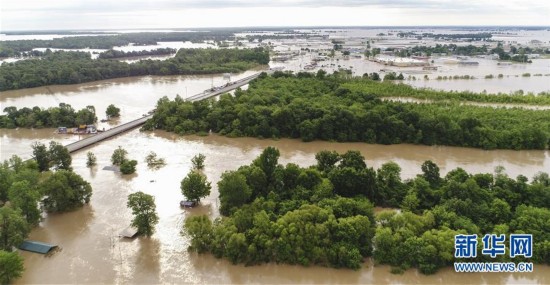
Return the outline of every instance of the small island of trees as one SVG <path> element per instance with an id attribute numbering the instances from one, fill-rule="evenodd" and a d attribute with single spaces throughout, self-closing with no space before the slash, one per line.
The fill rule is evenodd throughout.
<path id="1" fill-rule="evenodd" d="M 28 128 L 49 128 L 62 126 L 65 127 L 75 127 L 80 125 L 84 125 L 96 123 L 97 119 L 94 106 L 88 106 L 80 110 L 75 111 L 70 104 L 60 103 L 58 107 L 53 107 L 45 109 L 36 106 L 31 109 L 26 107 L 19 109 L 13 106 L 4 108 L 5 115 L 0 115 L 0 128 L 15 128 L 19 127 Z"/>

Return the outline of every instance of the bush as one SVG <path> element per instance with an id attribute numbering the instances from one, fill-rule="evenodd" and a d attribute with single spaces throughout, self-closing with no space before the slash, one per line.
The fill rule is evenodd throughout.
<path id="1" fill-rule="evenodd" d="M 113 117 L 120 117 L 120 108 L 117 108 L 115 105 L 111 104 L 107 107 L 106 112 L 106 114 L 108 118 Z"/>
<path id="2" fill-rule="evenodd" d="M 131 174 L 135 172 L 136 170 L 137 161 L 135 160 L 126 160 L 120 165 L 120 169 L 121 173 L 126 174 Z"/>
<path id="3" fill-rule="evenodd" d="M 157 154 L 155 152 L 151 151 L 146 157 L 145 161 L 146 161 L 148 167 L 150 168 L 157 169 L 162 167 L 167 164 L 166 163 L 164 159 L 165 158 L 158 158 Z"/>
<path id="4" fill-rule="evenodd" d="M 193 169 L 200 170 L 204 169 L 204 163 L 206 156 L 203 154 L 199 153 L 199 154 L 193 157 L 191 161 L 193 166 Z"/>
<path id="5" fill-rule="evenodd" d="M 87 153 L 87 161 L 86 163 L 87 167 L 91 167 L 96 165 L 97 159 L 94 153 L 90 151 L 90 152 Z"/>

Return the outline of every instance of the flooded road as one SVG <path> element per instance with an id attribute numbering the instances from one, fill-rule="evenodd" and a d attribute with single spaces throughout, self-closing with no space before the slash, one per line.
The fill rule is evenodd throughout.
<path id="1" fill-rule="evenodd" d="M 199 255 L 187 252 L 188 238 L 179 234 L 186 216 L 206 214 L 213 218 L 218 216 L 217 188 L 216 184 L 224 171 L 237 169 L 240 165 L 249 164 L 266 146 L 273 145 L 281 151 L 280 163 L 293 162 L 303 166 L 315 164 L 314 153 L 324 149 L 342 152 L 351 149 L 361 150 L 369 166 L 379 167 L 384 162 L 395 160 L 403 169 L 402 178 L 411 178 L 420 172 L 420 164 L 429 158 L 440 166 L 443 174 L 458 166 L 470 172 L 492 172 L 495 166 L 503 165 L 511 177 L 521 173 L 530 178 L 537 172 L 550 169 L 550 159 L 548 151 L 487 151 L 463 148 L 404 145 L 383 146 L 360 143 L 303 142 L 288 139 L 268 140 L 241 138 L 232 139 L 215 135 L 205 137 L 189 136 L 182 137 L 161 131 L 146 134 L 135 130 L 73 154 L 73 166 L 76 172 L 91 183 L 94 191 L 90 204 L 74 212 L 48 215 L 40 225 L 31 232 L 30 239 L 58 244 L 62 249 L 49 257 L 22 251 L 25 262 L 26 272 L 17 282 L 21 284 L 36 283 L 231 283 L 360 283 L 393 284 L 408 283 L 431 284 L 474 283 L 550 283 L 550 266 L 535 265 L 535 272 L 527 274 L 494 273 L 488 274 L 458 274 L 450 267 L 432 276 L 424 276 L 411 269 L 402 275 L 392 275 L 388 266 L 373 266 L 369 261 L 358 271 L 270 264 L 250 267 L 235 265 L 208 255 Z M 120 239 L 117 234 L 130 224 L 132 216 L 126 205 L 127 195 L 140 190 L 155 197 L 160 221 L 152 238 L 138 238 L 130 241 Z M 190 160 L 198 152 L 207 156 L 204 172 L 213 186 L 210 196 L 204 199 L 200 207 L 189 210 L 180 209 L 178 202 L 183 198 L 178 185 L 191 168 Z M 34 140 L 47 141 L 53 139 L 66 143 L 78 137 L 54 135 L 52 129 L 37 130 L 0 130 L 1 159 L 24 152 Z M 130 158 L 138 160 L 137 173 L 127 177 L 101 168 L 110 165 L 110 156 L 117 146 L 122 146 L 128 150 Z M 166 159 L 167 165 L 159 170 L 149 170 L 144 161 L 146 154 L 151 150 Z M 85 167 L 86 151 L 95 152 L 99 164 L 91 170 Z"/>

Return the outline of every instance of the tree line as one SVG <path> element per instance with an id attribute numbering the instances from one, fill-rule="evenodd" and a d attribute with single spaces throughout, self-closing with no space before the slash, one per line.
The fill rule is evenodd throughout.
<path id="1" fill-rule="evenodd" d="M 155 75 L 181 75 L 192 74 L 235 73 L 244 71 L 269 62 L 269 54 L 267 50 L 262 48 L 252 49 L 180 49 L 174 58 L 163 60 L 140 60 L 139 62 L 131 63 L 102 59 L 92 59 L 89 53 L 83 52 L 46 51 L 42 58 L 23 60 L 11 63 L 5 63 L 0 66 L 0 91 L 34 87 L 57 84 L 74 84 L 92 81 L 132 76 Z"/>
<path id="2" fill-rule="evenodd" d="M 130 57 L 146 56 L 167 55 L 175 54 L 178 50 L 171 48 L 161 48 L 152 50 L 132 51 L 127 52 L 118 50 L 111 49 L 101 53 L 98 56 L 98 58 L 103 59 L 112 59 Z"/>
<path id="3" fill-rule="evenodd" d="M 26 239 L 32 227 L 38 225 L 42 218 L 42 210 L 40 204 L 46 212 L 64 212 L 77 209 L 90 201 L 92 193 L 92 186 L 80 176 L 72 171 L 72 159 L 67 149 L 58 143 L 51 141 L 48 148 L 45 144 L 39 143 L 33 144 L 33 160 L 23 161 L 19 156 L 14 156 L 0 164 L 0 225 L 0 264 L 0 282 L 7 284 L 14 279 L 20 277 L 24 269 L 22 257 L 14 250 Z"/>
<path id="4" fill-rule="evenodd" d="M 45 109 L 36 106 L 31 109 L 31 108 L 26 107 L 19 109 L 13 106 L 4 108 L 5 115 L 0 115 L 0 128 L 15 128 L 19 127 L 28 128 L 47 128 L 64 126 L 62 127 L 75 127 L 81 125 L 93 124 L 97 122 L 97 118 L 94 106 L 88 106 L 80 110 L 75 111 L 70 104 L 60 103 L 58 107 L 53 107 Z"/>
<path id="5" fill-rule="evenodd" d="M 415 178 L 403 181 L 401 177 L 401 168 L 395 162 L 386 162 L 378 170 L 368 166 L 360 151 L 351 151 L 341 154 L 334 151 L 322 151 L 316 154 L 317 164 L 304 168 L 292 163 L 283 166 L 277 162 L 280 154 L 276 148 L 268 147 L 249 165 L 242 166 L 236 170 L 223 173 L 218 185 L 221 217 L 211 222 L 206 216 L 189 217 L 185 222 L 184 231 L 191 239 L 190 250 L 201 253 L 208 252 L 219 258 L 226 258 L 232 262 L 252 265 L 272 262 L 304 265 L 316 265 L 357 269 L 362 267 L 364 257 L 373 257 L 375 262 L 393 266 L 392 273 L 417 267 L 423 274 L 430 274 L 454 262 L 454 236 L 458 234 L 477 234 L 480 238 L 487 233 L 507 234 L 512 233 L 532 233 L 534 241 L 533 257 L 528 261 L 550 264 L 550 235 L 548 230 L 550 218 L 550 179 L 547 173 L 537 173 L 530 184 L 523 174 L 514 179 L 507 176 L 502 168 L 497 168 L 494 173 L 471 174 L 458 167 L 442 177 L 438 165 L 428 160 L 421 165 L 422 173 Z M 373 206 L 395 208 L 374 214 Z M 496 261 L 479 253 L 475 261 Z M 501 262 L 512 261 L 507 254 L 496 259 Z"/>
<path id="6" fill-rule="evenodd" d="M 487 54 L 488 50 L 487 45 L 479 46 L 469 45 L 463 46 L 459 46 L 455 44 L 437 44 L 434 46 L 417 46 L 410 48 L 405 49 L 409 54 L 414 54 L 418 55 L 425 54 L 430 57 L 433 54 L 442 54 L 465 55 L 469 56 L 474 55 Z"/>
<path id="7" fill-rule="evenodd" d="M 235 96 L 224 95 L 217 101 L 186 102 L 180 96 L 171 101 L 165 97 L 159 100 L 154 117 L 145 123 L 143 130 L 160 129 L 181 134 L 217 132 L 223 135 L 271 138 L 285 137 L 300 138 L 304 141 L 323 140 L 346 142 L 361 142 L 387 144 L 411 143 L 416 144 L 461 146 L 488 149 L 546 149 L 550 135 L 550 114 L 545 111 L 497 108 L 463 105 L 448 102 L 425 104 L 385 101 L 378 99 L 376 94 L 351 88 L 359 79 L 350 79 L 346 76 L 304 73 L 275 72 L 272 77 L 264 74 L 250 83 L 248 89 L 244 91 L 237 89 Z M 385 84 L 382 88 L 403 88 L 398 85 Z"/>
<path id="8" fill-rule="evenodd" d="M 111 49 L 116 46 L 126 46 L 130 44 L 138 45 L 157 45 L 158 42 L 181 41 L 201 42 L 208 41 L 220 41 L 234 39 L 234 31 L 228 30 L 221 30 L 193 32 L 180 32 L 158 33 L 154 32 L 136 33 L 129 33 L 113 35 L 78 36 L 57 38 L 50 40 L 25 40 L 3 41 L 0 47 L 0 57 L 17 57 L 22 55 L 22 52 L 28 52 L 35 48 L 84 49 L 84 48 L 101 49 Z"/>
<path id="9" fill-rule="evenodd" d="M 466 101 L 470 102 L 491 103 L 519 104 L 534 105 L 550 105 L 550 92 L 541 92 L 537 94 L 529 93 L 524 95 L 523 91 L 517 91 L 513 93 L 500 93 L 494 94 L 480 93 L 476 93 L 469 91 L 447 91 L 424 88 L 416 88 L 407 84 L 399 84 L 391 82 L 372 82 L 380 80 L 379 74 L 374 73 L 369 74 L 364 74 L 362 79 L 358 79 L 352 80 L 348 83 L 343 83 L 342 86 L 349 89 L 354 92 L 366 92 L 381 97 L 404 97 L 422 99 L 428 99 L 434 101 L 452 101 L 461 102 Z M 464 76 L 454 76 L 453 79 L 470 79 L 470 76 L 466 75 Z M 363 80 L 367 78 L 373 80 Z"/>
<path id="10" fill-rule="evenodd" d="M 492 33 L 485 32 L 475 33 L 468 33 L 446 34 L 423 33 L 411 32 L 400 32 L 396 36 L 403 37 L 414 37 L 420 39 L 424 38 L 445 39 L 467 39 L 471 41 L 490 40 L 492 37 Z"/>

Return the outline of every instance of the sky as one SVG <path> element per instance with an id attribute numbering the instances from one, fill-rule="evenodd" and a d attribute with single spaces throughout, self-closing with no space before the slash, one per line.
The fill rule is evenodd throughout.
<path id="1" fill-rule="evenodd" d="M 505 25 L 512 26 L 550 26 L 550 1 L 546 0 L 519 1 L 515 0 L 374 0 L 290 0 L 268 1 L 238 0 L 0 0 L 0 31 L 25 30 L 128 29 L 165 28 L 230 27 L 271 26 L 454 26 L 486 25 L 493 26 Z"/>

